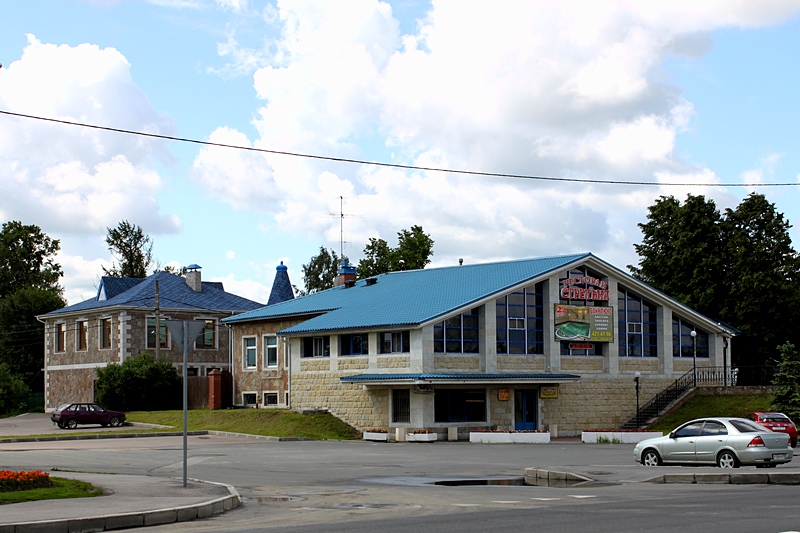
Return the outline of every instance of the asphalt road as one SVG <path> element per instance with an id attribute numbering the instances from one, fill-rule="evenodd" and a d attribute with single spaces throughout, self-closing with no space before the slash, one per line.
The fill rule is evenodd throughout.
<path id="1" fill-rule="evenodd" d="M 245 500 L 240 508 L 210 519 L 139 529 L 143 531 L 183 532 L 248 531 L 419 531 L 434 532 L 504 530 L 545 531 L 684 531 L 769 532 L 800 531 L 800 486 L 665 484 L 643 483 L 666 468 L 685 472 L 720 472 L 716 468 L 645 467 L 632 463 L 632 445 L 589 445 L 572 442 L 543 445 L 477 445 L 466 443 L 382 443 L 321 441 L 317 442 L 278 442 L 208 435 L 189 438 L 189 477 L 234 485 Z M 147 438 L 0 444 L 0 468 L 69 470 L 174 477 L 182 476 L 182 441 L 180 437 L 153 437 Z M 494 484 L 519 480 L 527 467 L 583 473 L 603 482 L 574 487 L 538 487 Z M 800 471 L 800 457 L 776 471 Z M 445 486 L 433 484 L 443 481 L 493 484 Z"/>

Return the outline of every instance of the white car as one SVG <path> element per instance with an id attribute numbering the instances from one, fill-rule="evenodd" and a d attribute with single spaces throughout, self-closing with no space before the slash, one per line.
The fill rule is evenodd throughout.
<path id="1" fill-rule="evenodd" d="M 692 420 L 680 426 L 665 436 L 644 440 L 634 446 L 634 459 L 645 466 L 656 466 L 664 464 L 715 464 L 722 468 L 736 468 L 742 465 L 751 465 L 764 468 L 790 462 L 794 458 L 788 434 L 773 432 L 758 423 L 742 418 L 717 417 Z"/>

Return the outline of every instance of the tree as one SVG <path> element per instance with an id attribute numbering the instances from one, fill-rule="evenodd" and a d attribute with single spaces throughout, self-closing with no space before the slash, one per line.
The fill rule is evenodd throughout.
<path id="1" fill-rule="evenodd" d="M 22 379 L 16 374 L 4 363 L 0 363 L 0 414 L 6 414 L 27 409 L 28 405 L 23 405 L 30 391 Z"/>
<path id="2" fill-rule="evenodd" d="M 63 274 L 59 265 L 54 261 L 54 257 L 60 248 L 59 240 L 53 240 L 44 234 L 38 226 L 32 225 L 24 225 L 18 221 L 11 221 L 3 224 L 0 234 L 0 298 L 4 298 L 22 287 L 33 287 L 45 290 L 51 290 L 61 293 L 61 288 L 58 283 L 60 278 Z"/>
<path id="3" fill-rule="evenodd" d="M 362 279 L 391 271 L 399 271 L 421 269 L 430 263 L 430 256 L 434 254 L 432 250 L 434 242 L 421 226 L 415 225 L 409 230 L 404 229 L 398 232 L 398 248 L 392 248 L 382 239 L 370 238 L 369 242 L 364 249 L 365 258 L 360 261 L 357 268 L 358 277 Z"/>
<path id="4" fill-rule="evenodd" d="M 335 251 L 326 249 L 324 246 L 321 246 L 318 254 L 312 257 L 308 264 L 304 264 L 302 267 L 305 290 L 299 290 L 295 287 L 298 293 L 302 295 L 309 294 L 328 289 L 333 287 L 335 279 L 338 273 L 339 263 L 339 259 Z"/>
<path id="5" fill-rule="evenodd" d="M 777 370 L 774 375 L 772 383 L 775 387 L 775 392 L 771 404 L 771 409 L 782 412 L 795 421 L 800 422 L 800 356 L 792 343 L 785 343 L 779 347 L 779 361 Z"/>
<path id="6" fill-rule="evenodd" d="M 111 269 L 103 268 L 105 275 L 115 277 L 142 278 L 147 277 L 147 272 L 153 263 L 152 250 L 153 245 L 150 237 L 144 233 L 141 227 L 124 220 L 115 228 L 107 228 L 106 242 L 118 264 L 114 263 Z"/>
<path id="7" fill-rule="evenodd" d="M 111 363 L 104 368 L 97 368 L 96 395 L 98 402 L 110 409 L 125 411 L 141 410 L 145 411 L 166 410 L 179 408 L 181 401 L 181 379 L 176 368 L 169 361 L 157 361 L 148 353 L 143 353 L 135 357 L 127 359 L 121 363 Z"/>

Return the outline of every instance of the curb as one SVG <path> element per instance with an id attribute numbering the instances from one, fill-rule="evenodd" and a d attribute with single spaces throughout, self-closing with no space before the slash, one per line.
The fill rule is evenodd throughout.
<path id="1" fill-rule="evenodd" d="M 730 474 L 666 474 L 658 476 L 646 480 L 643 482 L 656 483 L 683 484 L 734 484 L 738 485 L 755 484 L 792 485 L 800 485 L 800 473 L 755 473 L 751 474 L 747 473 L 743 474 L 738 473 Z"/>
<path id="2" fill-rule="evenodd" d="M 185 506 L 102 516 L 71 519 L 24 522 L 15 524 L 0 525 L 0 533 L 69 533 L 79 531 L 103 531 L 126 528 L 160 525 L 210 517 L 236 508 L 241 505 L 241 498 L 238 492 L 233 486 L 221 483 L 192 479 L 195 482 L 225 487 L 230 495 L 203 502 Z"/>

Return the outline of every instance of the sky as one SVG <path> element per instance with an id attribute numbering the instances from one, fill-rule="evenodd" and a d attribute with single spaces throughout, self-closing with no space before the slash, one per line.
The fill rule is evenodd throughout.
<path id="1" fill-rule="evenodd" d="M 198 141 L 184 142 L 114 132 L 0 113 L 0 222 L 20 220 L 59 240 L 65 296 L 71 304 L 95 296 L 102 270 L 113 262 L 104 237 L 124 219 L 141 227 L 152 239 L 158 266 L 200 264 L 204 280 L 221 281 L 229 291 L 265 304 L 279 263 L 287 264 L 291 281 L 302 288 L 302 266 L 324 246 L 358 261 L 369 238 L 381 238 L 396 247 L 398 232 L 419 224 L 434 241 L 432 267 L 590 251 L 620 269 L 639 263 L 633 245 L 640 242 L 648 207 L 660 196 L 706 195 L 722 210 L 736 207 L 750 192 L 762 193 L 795 225 L 800 201 L 800 158 L 797 129 L 800 119 L 800 0 L 608 1 L 477 1 L 275 0 L 37 0 L 16 3 L 0 17 L 0 111 Z M 558 178 L 543 180 L 461 174 L 452 170 Z M 421 170 L 345 162 L 341 159 L 449 170 Z M 201 141 L 257 149 L 249 150 L 207 145 Z M 755 187 L 751 184 L 790 183 L 794 186 Z M 791 228 L 792 240 L 800 243 L 800 229 Z"/>

